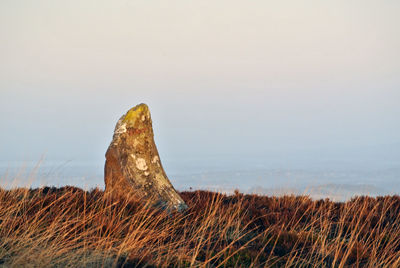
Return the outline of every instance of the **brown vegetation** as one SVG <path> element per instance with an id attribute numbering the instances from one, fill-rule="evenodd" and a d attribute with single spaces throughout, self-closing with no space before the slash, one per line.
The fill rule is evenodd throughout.
<path id="1" fill-rule="evenodd" d="M 400 196 L 372 198 L 360 197 L 345 203 L 334 203 L 327 200 L 314 201 L 306 197 L 287 196 L 283 197 L 272 197 L 236 194 L 231 196 L 201 191 L 180 193 L 190 209 L 184 214 L 171 214 L 136 203 L 120 200 L 108 201 L 103 198 L 103 191 L 95 190 L 88 192 L 72 187 L 57 188 L 0 190 L 0 263 L 5 266 L 19 266 L 130 267 L 142 266 L 171 267 L 185 267 L 189 266 L 204 267 L 335 267 L 360 266 L 375 267 L 400 266 Z"/>

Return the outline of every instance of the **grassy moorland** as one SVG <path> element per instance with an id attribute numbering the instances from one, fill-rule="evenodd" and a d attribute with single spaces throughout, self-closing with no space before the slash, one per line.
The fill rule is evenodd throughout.
<path id="1" fill-rule="evenodd" d="M 328 200 L 313 201 L 307 197 L 288 196 L 284 197 L 271 197 L 239 194 L 228 196 L 215 193 L 198 191 L 180 193 L 190 208 L 186 213 L 169 215 L 165 212 L 149 208 L 142 204 L 121 200 L 107 201 L 100 190 L 85 191 L 72 187 L 58 188 L 0 190 L 0 266 L 13 267 L 29 266 L 48 267 L 70 266 L 75 267 L 189 267 L 263 267 L 400 267 L 400 196 L 374 198 L 362 197 L 343 203 L 335 203 Z"/>

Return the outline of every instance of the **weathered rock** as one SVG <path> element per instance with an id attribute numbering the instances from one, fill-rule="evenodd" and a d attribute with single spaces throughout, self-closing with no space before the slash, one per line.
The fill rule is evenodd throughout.
<path id="1" fill-rule="evenodd" d="M 147 104 L 140 104 L 131 109 L 119 119 L 115 129 L 113 139 L 106 153 L 105 174 L 105 178 L 106 194 L 117 195 L 144 201 L 169 210 L 174 209 L 182 211 L 188 207 L 176 191 L 169 180 L 162 166 L 158 152 L 155 144 L 151 117 Z"/>

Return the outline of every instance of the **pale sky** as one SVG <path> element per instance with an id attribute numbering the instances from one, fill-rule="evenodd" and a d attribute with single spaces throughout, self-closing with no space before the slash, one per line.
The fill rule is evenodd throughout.
<path id="1" fill-rule="evenodd" d="M 379 160 L 397 156 L 400 143 L 400 0 L 273 1 L 236 1 L 232 0 L 192 1 L 115 0 L 111 1 L 87 0 L 69 1 L 41 0 L 29 1 L 1 0 L 0 6 L 0 161 L 39 160 L 43 154 L 47 159 L 102 162 L 118 118 L 130 108 L 141 102 L 147 103 L 152 113 L 157 144 L 162 158 L 183 157 L 193 158 L 211 155 L 275 156 L 283 159 L 287 156 L 316 159 L 348 156 L 356 159 L 368 152 Z"/>

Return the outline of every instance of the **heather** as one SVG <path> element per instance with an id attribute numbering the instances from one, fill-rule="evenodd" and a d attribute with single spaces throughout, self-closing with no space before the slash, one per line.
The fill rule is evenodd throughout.
<path id="1" fill-rule="evenodd" d="M 0 189 L 0 264 L 7 267 L 58 267 L 62 266 L 85 267 L 363 267 L 398 267 L 400 263 L 400 232 L 399 228 L 400 196 L 370 197 L 358 197 L 344 203 L 337 203 L 327 200 L 313 200 L 305 196 L 291 196 L 275 197 L 241 194 L 227 195 L 204 191 L 180 192 L 189 209 L 183 213 L 171 212 L 151 207 L 144 203 L 121 199 L 106 198 L 102 190 L 96 189 L 86 191 L 73 187 L 52 188 L 47 187 L 38 189 L 19 188 L 10 190 Z"/>

